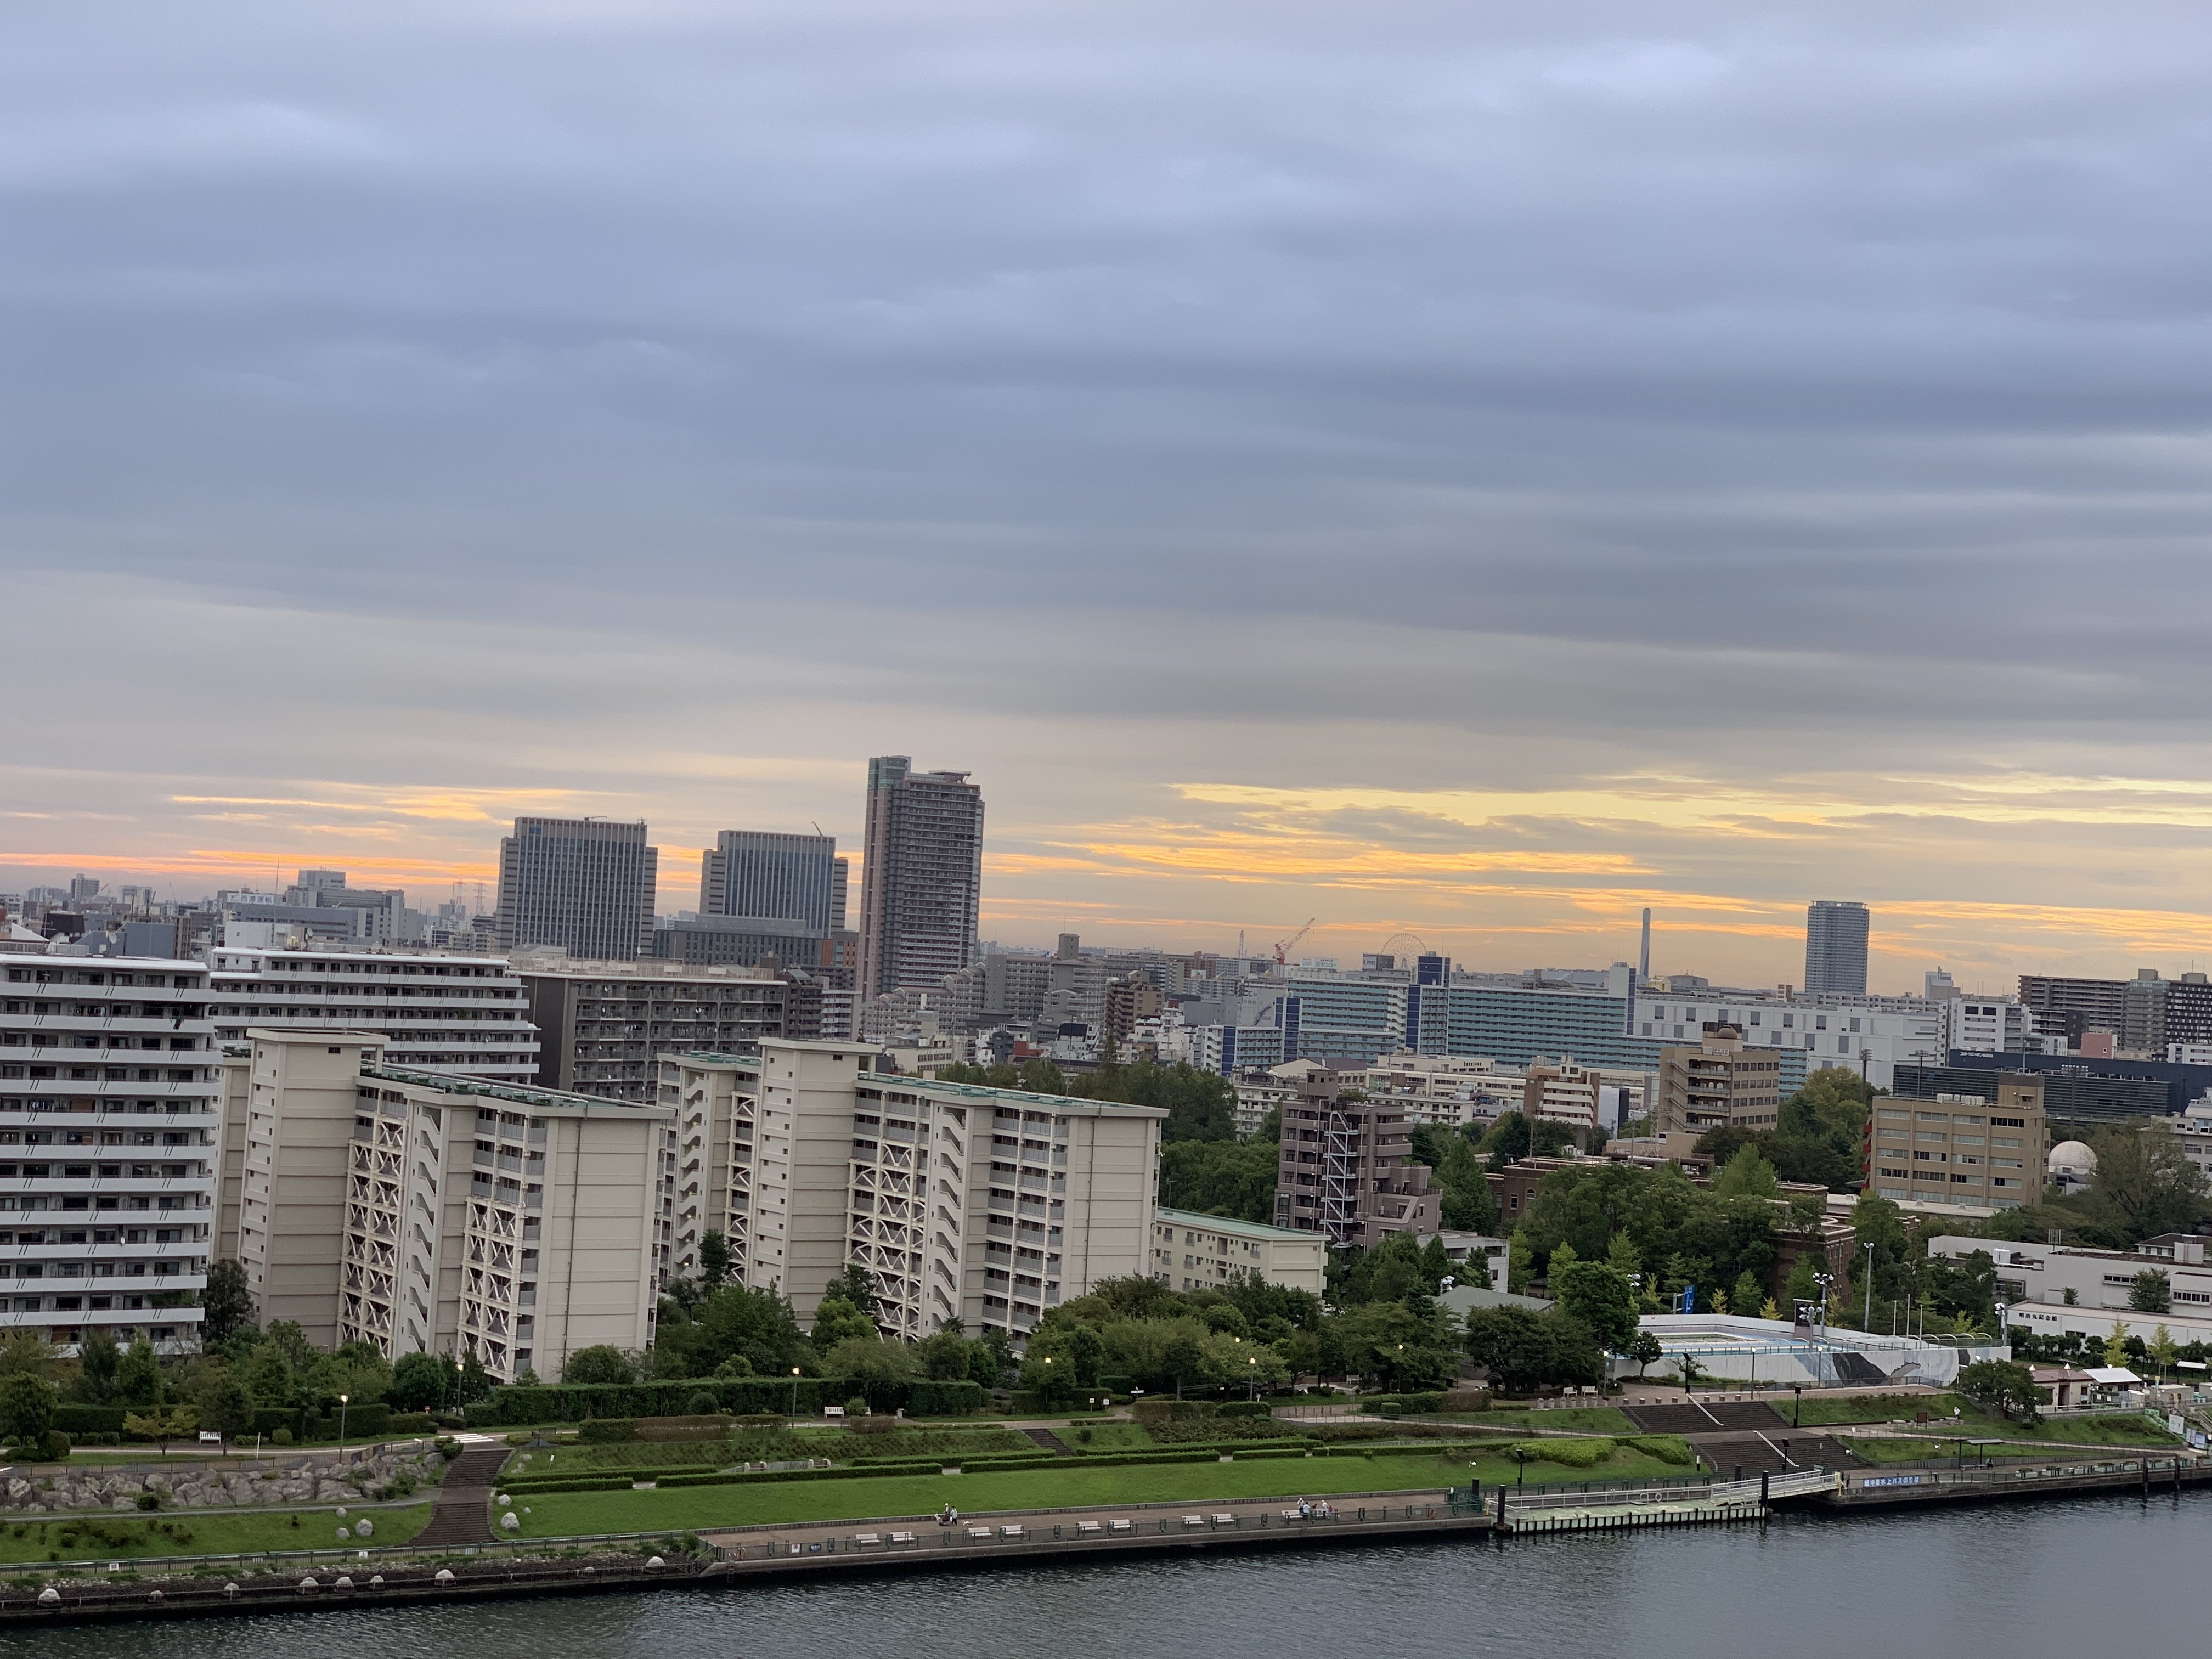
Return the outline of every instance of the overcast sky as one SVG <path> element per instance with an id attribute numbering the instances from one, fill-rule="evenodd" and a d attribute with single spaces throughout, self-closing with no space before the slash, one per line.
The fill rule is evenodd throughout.
<path id="1" fill-rule="evenodd" d="M 858 831 L 867 754 L 973 771 L 989 800 L 985 934 L 1228 948 L 1323 919 L 1304 952 L 1353 956 L 1404 930 L 1476 967 L 1598 963 L 1632 955 L 1638 908 L 1659 912 L 1655 966 L 1753 984 L 1799 978 L 1805 900 L 1858 896 L 1876 908 L 1876 986 L 1902 990 L 1937 960 L 1994 986 L 2022 969 L 2212 966 L 2212 743 L 2207 695 L 2212 9 L 2191 3 L 1306 3 L 560 0 L 321 6 L 71 3 L 15 7 L 0 67 L 0 886 L 91 872 L 191 895 L 325 863 L 428 902 L 490 874 L 501 823 L 524 809 L 647 817 L 661 848 L 666 908 L 693 902 L 697 848 L 724 826 Z"/>

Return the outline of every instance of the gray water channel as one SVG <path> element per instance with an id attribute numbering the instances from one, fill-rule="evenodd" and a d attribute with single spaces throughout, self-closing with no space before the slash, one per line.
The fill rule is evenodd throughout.
<path id="1" fill-rule="evenodd" d="M 1463 1543 L 1142 1561 L 343 1613 L 9 1633 L 0 1649 L 46 1659 L 697 1659 L 852 1654 L 875 1659 L 1301 1659 L 1304 1656 L 1492 1655 L 1530 1659 L 1698 1655 L 1722 1659 L 1915 1659 L 1923 1654 L 2029 1659 L 2113 1653 L 2203 1651 L 2204 1596 L 2212 1583 L 2212 1494 L 2053 1501 L 1875 1516 L 1780 1518 L 1763 1528 L 1556 1535 L 1498 1545 Z"/>

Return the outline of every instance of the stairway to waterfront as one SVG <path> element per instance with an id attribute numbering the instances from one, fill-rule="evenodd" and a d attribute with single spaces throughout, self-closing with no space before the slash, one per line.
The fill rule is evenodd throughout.
<path id="1" fill-rule="evenodd" d="M 434 1505 L 430 1522 L 412 1542 L 416 1545 L 434 1547 L 480 1544 L 494 1539 L 490 1513 L 494 1482 L 510 1454 L 507 1447 L 502 1445 L 472 1447 L 461 1452 L 450 1466 Z"/>
<path id="2" fill-rule="evenodd" d="M 1789 1430 L 1787 1421 L 1765 1401 L 1730 1401 L 1709 1404 L 1693 1401 L 1679 1404 L 1642 1403 L 1621 1406 L 1621 1412 L 1643 1432 L 1697 1436 L 1727 1432 L 1752 1433 Z"/>

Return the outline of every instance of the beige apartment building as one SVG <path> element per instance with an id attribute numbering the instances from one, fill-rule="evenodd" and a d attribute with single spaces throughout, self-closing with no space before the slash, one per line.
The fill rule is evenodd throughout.
<path id="1" fill-rule="evenodd" d="M 367 1033 L 252 1030 L 247 1054 L 227 1067 L 224 1194 L 236 1154 L 235 1249 L 261 1320 L 295 1319 L 317 1346 L 370 1340 L 391 1358 L 414 1351 L 478 1357 L 495 1378 L 511 1382 L 528 1370 L 555 1377 L 569 1352 L 602 1344 L 639 1349 L 652 1341 L 666 1180 L 668 1109 L 390 1066 L 381 1062 L 382 1038 Z"/>
<path id="2" fill-rule="evenodd" d="M 2033 1201 L 2041 1193 L 2048 1148 L 2042 1079 L 2034 1073 L 1990 1073 L 1990 1096 L 1943 1094 L 1929 1100 L 1884 1096 L 1874 1101 L 1869 1139 L 1869 1188 L 1881 1198 L 2003 1209 Z"/>
<path id="3" fill-rule="evenodd" d="M 1224 1287 L 1234 1278 L 1248 1274 L 1262 1278 L 1268 1285 L 1322 1295 L 1325 1285 L 1326 1240 L 1321 1234 L 1164 1208 L 1157 1211 L 1153 1231 L 1152 1274 L 1179 1291 Z"/>
<path id="4" fill-rule="evenodd" d="M 1747 1048 L 1737 1028 L 1720 1024 L 1709 1031 L 1697 1046 L 1671 1046 L 1662 1048 L 1659 1092 L 1654 1131 L 1662 1136 L 1680 1133 L 1700 1135 L 1715 1127 L 1730 1125 L 1765 1132 L 1777 1127 L 1781 1101 L 1779 1061 L 1775 1049 Z"/>
<path id="5" fill-rule="evenodd" d="M 525 989 L 528 1015 L 538 1033 L 537 1085 L 641 1104 L 656 1098 L 658 1054 L 673 1049 L 745 1054 L 763 1037 L 801 1035 L 787 1023 L 795 1012 L 793 998 L 812 991 L 815 1000 L 807 1036 L 818 1027 L 818 988 L 795 987 L 764 967 L 711 966 L 664 960 L 585 960 L 547 950 L 517 953 L 513 966 Z"/>
<path id="6" fill-rule="evenodd" d="M 1322 1235 L 1330 1244 L 1370 1247 L 1394 1231 L 1431 1232 L 1439 1226 L 1441 1194 L 1430 1189 L 1431 1169 L 1413 1158 L 1407 1107 L 1398 1100 L 1344 1097 L 1345 1074 L 1321 1073 L 1303 1085 L 1299 1097 L 1282 1109 L 1275 1224 L 1290 1230 Z"/>
<path id="7" fill-rule="evenodd" d="M 756 1288 L 781 1290 L 810 1321 L 831 1277 L 856 1264 L 876 1276 L 884 1329 L 908 1339 L 930 1335 L 945 1320 L 1025 1334 L 1051 1306 L 1088 1291 L 1099 1279 L 1149 1272 L 1161 1109 L 960 1085 L 874 1069 L 874 1056 L 848 1042 L 768 1040 L 757 1056 L 672 1053 L 661 1057 L 662 1098 L 678 1115 L 672 1252 L 678 1274 L 696 1273 L 701 1238 L 713 1230 L 728 1240 L 733 1278 Z"/>

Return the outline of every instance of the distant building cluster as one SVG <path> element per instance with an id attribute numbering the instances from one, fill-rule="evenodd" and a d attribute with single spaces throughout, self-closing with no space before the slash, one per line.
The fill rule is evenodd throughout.
<path id="1" fill-rule="evenodd" d="M 1103 1278 L 1148 1273 L 1188 1290 L 1248 1273 L 1318 1291 L 1328 1249 L 1442 1236 L 1455 1263 L 1498 1255 L 1503 1240 L 1443 1231 L 1437 1171 L 1415 1152 L 1424 1133 L 1480 1133 L 1510 1113 L 1558 1131 L 1489 1180 L 1506 1228 L 1559 1158 L 1601 1158 L 1712 1175 L 1696 1147 L 1713 1130 L 1776 1131 L 1790 1097 L 1824 1071 L 1885 1090 L 1867 1127 L 1865 1188 L 1932 1217 L 1988 1215 L 2087 1176 L 2079 1131 L 2117 1118 L 2163 1118 L 2199 1167 L 2212 1166 L 2212 982 L 2203 974 L 2109 980 L 2026 975 L 2005 995 L 1964 990 L 1936 967 L 1912 995 L 1869 992 L 1869 907 L 1820 899 L 1807 908 L 1803 983 L 1743 988 L 1649 971 L 1649 923 L 1638 964 L 1474 972 L 1404 934 L 1351 965 L 1294 953 L 1304 930 L 1262 953 L 1100 948 L 1068 932 L 1046 949 L 1006 948 L 980 938 L 985 800 L 970 775 L 878 756 L 866 763 L 860 871 L 820 830 L 723 830 L 702 853 L 696 909 L 658 914 L 659 849 L 644 822 L 526 815 L 499 843 L 497 889 L 420 908 L 331 867 L 186 903 L 88 877 L 0 898 L 0 1327 L 73 1344 L 92 1326 L 189 1349 L 211 1263 L 237 1261 L 262 1319 L 295 1318 L 316 1341 L 477 1355 L 496 1377 L 553 1374 L 580 1347 L 649 1344 L 660 1290 L 701 1270 L 708 1234 L 721 1236 L 736 1282 L 788 1295 L 805 1317 L 839 1273 L 864 1267 L 880 1288 L 883 1331 L 917 1338 L 948 1322 L 1019 1337 Z M 1048 1061 L 1071 1075 L 1146 1060 L 1225 1079 L 1237 1135 L 1277 1135 L 1273 1221 L 1236 1222 L 1160 1207 L 1161 1109 L 960 1081 L 951 1067 Z M 1790 1246 L 1841 1261 L 1850 1230 L 1830 1218 Z"/>

